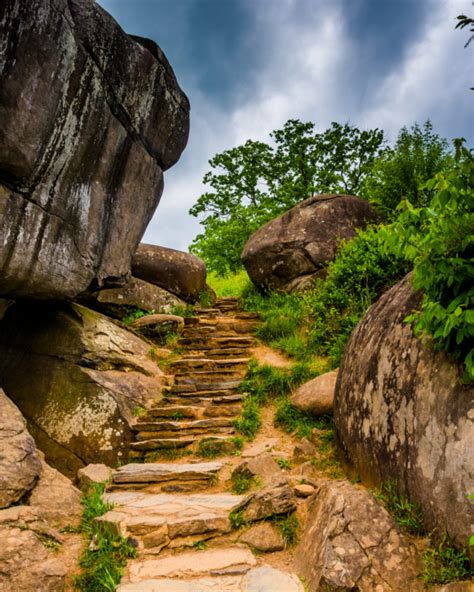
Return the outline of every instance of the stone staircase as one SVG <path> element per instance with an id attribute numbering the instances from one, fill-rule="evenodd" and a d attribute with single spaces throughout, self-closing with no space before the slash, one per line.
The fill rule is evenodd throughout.
<path id="1" fill-rule="evenodd" d="M 185 449 L 196 452 L 204 445 L 210 455 L 225 452 L 229 453 L 239 447 L 233 423 L 240 414 L 242 401 L 246 395 L 239 392 L 239 386 L 245 374 L 249 358 L 249 349 L 256 343 L 252 334 L 258 322 L 258 314 L 238 312 L 238 301 L 234 298 L 222 298 L 217 301 L 214 308 L 196 310 L 196 316 L 185 319 L 185 327 L 177 345 L 183 353 L 180 358 L 171 362 L 168 371 L 172 376 L 172 383 L 169 387 L 164 400 L 150 410 L 134 424 L 135 440 L 131 445 L 131 457 L 149 460 L 157 457 L 160 451 L 174 452 Z"/>
<path id="2" fill-rule="evenodd" d="M 232 527 L 231 514 L 242 510 L 250 496 L 227 493 L 223 481 L 230 476 L 223 471 L 233 457 L 205 462 L 192 456 L 168 462 L 131 463 L 115 470 L 104 498 L 114 508 L 98 519 L 100 528 L 110 529 L 127 538 L 137 549 L 137 558 L 129 562 L 125 575 L 117 590 L 121 592 L 304 592 L 304 587 L 296 576 L 268 565 L 241 542 Z M 191 454 L 203 455 L 202 443 L 212 442 L 219 452 L 233 453 L 235 449 L 233 423 L 240 413 L 243 394 L 239 392 L 239 385 L 245 373 L 257 319 L 256 315 L 239 312 L 237 299 L 218 299 L 214 309 L 196 310 L 196 317 L 188 319 L 179 343 L 184 354 L 169 366 L 175 379 L 165 399 L 138 420 L 135 427 L 136 439 L 132 446 L 134 454 L 148 460 L 156 451 L 185 449 Z"/>

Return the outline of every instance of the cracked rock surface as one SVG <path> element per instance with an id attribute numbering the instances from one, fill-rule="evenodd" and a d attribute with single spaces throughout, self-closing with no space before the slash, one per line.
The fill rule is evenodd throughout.
<path id="1" fill-rule="evenodd" d="M 298 573 L 304 576 L 309 589 L 314 592 L 336 590 L 357 590 L 361 592 L 399 592 L 406 589 L 415 592 L 423 591 L 423 583 L 417 578 L 421 568 L 421 561 L 416 550 L 400 532 L 392 518 L 367 490 L 352 485 L 346 481 L 327 481 L 321 483 L 317 493 L 310 502 L 307 521 L 295 558 Z"/>
<path id="2" fill-rule="evenodd" d="M 0 254 L 0 294 L 4 296 L 43 298 L 71 298 L 91 287 L 112 286 L 128 276 L 132 256 L 161 196 L 163 185 L 163 172 L 177 161 L 187 142 L 189 123 L 189 104 L 160 48 L 153 41 L 127 35 L 107 12 L 92 0 L 6 0 L 0 4 L 0 119 L 0 235 L 4 244 Z"/>

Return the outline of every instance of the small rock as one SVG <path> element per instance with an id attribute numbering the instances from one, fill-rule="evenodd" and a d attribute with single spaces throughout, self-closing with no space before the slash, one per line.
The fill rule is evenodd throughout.
<path id="1" fill-rule="evenodd" d="M 112 473 L 112 469 L 104 464 L 90 464 L 85 467 L 78 470 L 77 477 L 80 489 L 84 491 L 92 484 L 104 483 L 111 480 Z"/>
<path id="2" fill-rule="evenodd" d="M 279 531 L 268 522 L 262 522 L 252 526 L 242 534 L 238 541 L 247 544 L 259 551 L 266 552 L 273 552 L 285 549 L 285 543 Z"/>
<path id="3" fill-rule="evenodd" d="M 268 486 L 252 495 L 242 504 L 243 510 L 243 520 L 250 522 L 276 515 L 286 514 L 296 509 L 296 501 L 294 493 L 285 480 L 280 481 Z"/>
<path id="4" fill-rule="evenodd" d="M 304 586 L 296 575 L 283 572 L 268 566 L 262 566 L 248 572 L 242 581 L 242 592 L 304 592 Z"/>
<path id="5" fill-rule="evenodd" d="M 335 388 L 339 369 L 326 373 L 315 378 L 300 386 L 291 397 L 291 402 L 294 407 L 306 413 L 316 416 L 332 413 L 333 407 Z"/>
<path id="6" fill-rule="evenodd" d="M 264 485 L 271 482 L 273 478 L 281 473 L 280 468 L 270 454 L 266 453 L 259 456 L 243 462 L 234 469 L 232 475 L 240 475 L 248 478 L 259 477 Z"/>
<path id="7" fill-rule="evenodd" d="M 315 458 L 316 454 L 316 448 L 308 439 L 304 438 L 294 447 L 292 460 L 296 463 L 307 461 Z"/>
<path id="8" fill-rule="evenodd" d="M 258 443 L 247 449 L 242 452 L 242 457 L 245 458 L 255 457 L 261 454 L 270 450 L 274 447 L 279 443 L 279 438 L 268 438 Z"/>
<path id="9" fill-rule="evenodd" d="M 315 492 L 315 488 L 311 485 L 307 484 L 298 484 L 293 487 L 297 497 L 307 498 L 307 497 L 311 496 Z"/>

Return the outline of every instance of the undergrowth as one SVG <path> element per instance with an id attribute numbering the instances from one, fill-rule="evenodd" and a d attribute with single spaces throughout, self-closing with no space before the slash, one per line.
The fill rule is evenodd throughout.
<path id="1" fill-rule="evenodd" d="M 288 515 L 276 516 L 271 519 L 273 523 L 279 531 L 283 539 L 285 546 L 285 548 L 294 546 L 297 544 L 299 536 L 299 523 L 296 515 L 294 512 Z"/>
<path id="2" fill-rule="evenodd" d="M 231 296 L 236 297 L 240 297 L 245 290 L 249 288 L 250 284 L 250 280 L 245 270 L 240 270 L 238 272 L 221 277 L 214 272 L 209 272 L 207 275 L 207 284 L 215 291 L 217 296 L 222 297 Z"/>
<path id="3" fill-rule="evenodd" d="M 83 592 L 110 592 L 114 591 L 122 576 L 127 560 L 136 556 L 136 550 L 125 537 L 120 536 L 104 523 L 99 527 L 95 519 L 110 510 L 113 506 L 103 501 L 102 496 L 105 488 L 105 484 L 93 484 L 82 498 L 83 509 L 79 529 L 87 538 L 87 545 L 79 561 L 83 573 L 75 578 L 74 584 L 77 589 Z"/>

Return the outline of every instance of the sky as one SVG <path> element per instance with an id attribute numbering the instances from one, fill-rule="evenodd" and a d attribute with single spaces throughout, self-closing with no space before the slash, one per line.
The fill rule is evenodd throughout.
<path id="1" fill-rule="evenodd" d="M 207 187 L 202 184 L 203 175 L 210 169 L 208 162 L 214 155 L 251 139 L 269 142 L 269 132 L 282 127 L 289 118 L 315 122 L 318 131 L 324 131 L 334 121 L 351 124 L 363 129 L 382 128 L 389 142 L 394 142 L 401 127 L 431 120 L 437 133 L 446 138 L 465 137 L 470 147 L 474 145 L 474 92 L 468 89 L 474 85 L 474 43 L 464 48 L 470 32 L 454 30 L 458 14 L 474 15 L 474 3 L 470 0 L 98 0 L 126 32 L 150 38 L 158 43 L 171 63 L 180 85 L 192 104 L 189 142 L 179 162 L 165 174 L 165 189 L 159 205 L 142 241 L 186 251 L 192 240 L 202 229 L 197 219 L 187 213 Z"/>

